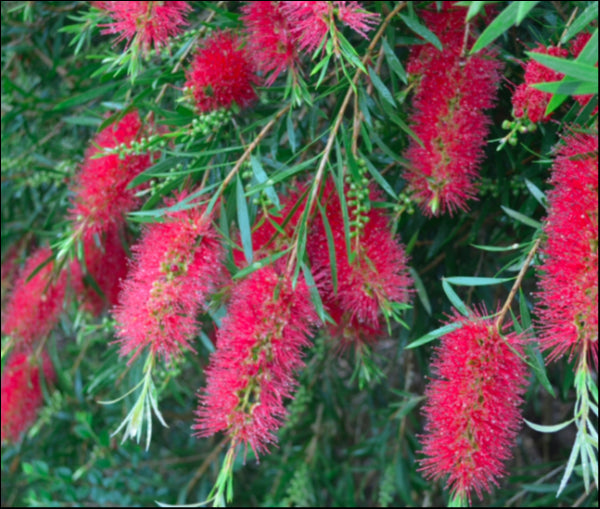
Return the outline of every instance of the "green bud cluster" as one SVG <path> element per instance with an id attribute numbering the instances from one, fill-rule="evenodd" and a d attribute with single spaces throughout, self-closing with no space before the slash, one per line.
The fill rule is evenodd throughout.
<path id="1" fill-rule="evenodd" d="M 222 126 L 230 121 L 232 117 L 232 113 L 231 110 L 220 109 L 200 115 L 192 121 L 192 125 L 190 133 L 193 136 L 206 136 L 212 133 L 216 133 Z"/>
<path id="2" fill-rule="evenodd" d="M 523 119 L 518 119 L 511 121 L 507 119 L 502 122 L 502 129 L 510 131 L 504 139 L 508 143 L 512 146 L 514 146 L 518 143 L 517 134 L 520 133 L 525 134 L 523 133 L 533 132 L 537 129 L 537 125 L 529 120 L 527 117 Z"/>
<path id="3" fill-rule="evenodd" d="M 360 235 L 369 221 L 368 214 L 371 208 L 369 186 L 369 180 L 366 176 L 367 172 L 366 162 L 360 158 L 358 161 L 358 177 L 350 175 L 345 176 L 345 181 L 348 188 L 346 194 L 348 209 L 350 217 L 350 237 L 354 238 Z"/>
<path id="4" fill-rule="evenodd" d="M 397 214 L 407 213 L 410 215 L 414 214 L 415 210 L 414 203 L 409 194 L 405 193 L 400 193 L 398 196 L 398 203 L 395 204 L 394 209 L 394 213 Z"/>

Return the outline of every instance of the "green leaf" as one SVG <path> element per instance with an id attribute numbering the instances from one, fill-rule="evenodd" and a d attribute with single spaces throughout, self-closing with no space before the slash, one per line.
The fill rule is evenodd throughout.
<path id="1" fill-rule="evenodd" d="M 279 209 L 280 207 L 280 203 L 277 192 L 275 190 L 272 184 L 269 184 L 269 178 L 264 170 L 259 158 L 258 158 L 253 155 L 251 157 L 251 165 L 254 176 L 259 186 L 265 186 L 261 189 L 263 189 L 270 201 Z"/>
<path id="2" fill-rule="evenodd" d="M 420 36 L 439 50 L 442 51 L 443 47 L 438 37 L 425 26 L 422 24 L 415 18 L 400 14 L 400 16 L 403 21 L 407 26 L 407 27 Z"/>
<path id="3" fill-rule="evenodd" d="M 470 244 L 475 248 L 491 252 L 503 252 L 510 251 L 521 248 L 524 244 L 515 243 L 509 246 L 486 246 L 482 245 Z"/>
<path id="4" fill-rule="evenodd" d="M 520 1 L 516 2 L 519 6 L 519 9 L 517 13 L 516 23 L 517 27 L 527 16 L 527 15 L 535 6 L 539 2 L 535 1 Z"/>
<path id="5" fill-rule="evenodd" d="M 532 429 L 541 433 L 554 433 L 561 430 L 565 428 L 574 422 L 574 418 L 569 420 L 555 425 L 542 425 L 536 424 L 524 419 L 524 422 Z"/>
<path id="6" fill-rule="evenodd" d="M 453 289 L 445 277 L 442 280 L 442 286 L 445 293 L 449 300 L 452 304 L 459 312 L 465 316 L 469 316 L 470 313 L 467 307 Z"/>
<path id="7" fill-rule="evenodd" d="M 450 324 L 446 325 L 428 333 L 407 345 L 404 349 L 410 349 L 419 347 L 432 341 L 453 331 L 462 327 L 462 323 L 455 322 Z"/>
<path id="8" fill-rule="evenodd" d="M 398 197 L 394 191 L 391 186 L 383 176 L 377 170 L 374 166 L 367 158 L 363 156 L 363 160 L 365 161 L 367 168 L 369 172 L 373 177 L 376 182 L 380 185 L 382 189 L 394 199 L 394 201 L 398 201 Z"/>
<path id="9" fill-rule="evenodd" d="M 594 66 L 579 62 L 575 60 L 570 60 L 536 52 L 525 52 L 529 57 L 546 67 L 561 73 L 568 77 L 583 81 L 598 84 L 598 69 Z"/>
<path id="10" fill-rule="evenodd" d="M 242 244 L 246 260 L 247 260 L 248 264 L 252 264 L 253 259 L 252 236 L 248 209 L 246 199 L 245 200 L 243 185 L 238 173 L 237 177 L 236 188 L 236 198 L 238 222 Z"/>
<path id="11" fill-rule="evenodd" d="M 455 285 L 464 286 L 486 286 L 500 284 L 512 281 L 515 278 L 502 278 L 480 277 L 451 277 L 443 279 L 451 284 Z"/>
<path id="12" fill-rule="evenodd" d="M 290 248 L 285 249 L 285 250 L 273 255 L 262 258 L 258 261 L 251 264 L 239 271 L 233 275 L 233 279 L 241 279 L 258 270 L 272 263 L 281 258 L 289 253 Z"/>
<path id="13" fill-rule="evenodd" d="M 325 323 L 326 319 L 325 311 L 322 300 L 319 293 L 318 289 L 311 271 L 305 263 L 302 263 L 301 266 L 305 279 L 310 291 L 311 299 L 315 307 L 318 316 L 322 323 Z"/>
<path id="14" fill-rule="evenodd" d="M 546 92 L 559 95 L 565 95 L 562 99 L 561 104 L 567 96 L 577 95 L 596 94 L 598 93 L 598 85 L 586 81 L 576 80 L 566 78 L 561 81 L 551 82 L 546 82 L 529 85 L 533 88 Z M 549 112 L 546 109 L 546 114 L 548 114 L 555 110 L 559 105 L 555 106 L 550 103 L 548 108 L 552 107 Z"/>
<path id="15" fill-rule="evenodd" d="M 489 24 L 474 44 L 470 52 L 472 54 L 476 53 L 490 44 L 501 35 L 514 25 L 520 23 L 526 16 L 529 12 L 539 2 L 535 1 L 524 1 L 522 2 L 512 2 Z"/>
<path id="16" fill-rule="evenodd" d="M 186 161 L 186 158 L 180 157 L 170 157 L 158 162 L 143 172 L 138 175 L 128 184 L 127 189 L 131 189 L 150 180 L 159 174 L 163 174 L 178 164 Z"/>
<path id="17" fill-rule="evenodd" d="M 420 277 L 414 268 L 410 267 L 409 271 L 413 279 L 416 291 L 419 298 L 422 304 L 428 315 L 432 315 L 432 310 L 429 298 L 425 287 Z"/>
<path id="18" fill-rule="evenodd" d="M 337 295 L 338 282 L 337 273 L 337 266 L 335 246 L 334 239 L 330 224 L 325 210 L 318 199 L 316 203 L 322 218 L 327 240 L 332 282 L 332 284 L 334 295 Z"/>
<path id="19" fill-rule="evenodd" d="M 86 91 L 57 103 L 52 109 L 52 111 L 59 111 L 90 102 L 91 101 L 106 94 L 113 89 L 121 84 L 120 81 L 112 80 L 112 81 L 104 85 Z"/>
<path id="20" fill-rule="evenodd" d="M 532 195 L 540 205 L 545 208 L 547 207 L 547 200 L 544 192 L 539 189 L 536 185 L 527 179 L 525 179 L 525 183 L 528 189 Z"/>
<path id="21" fill-rule="evenodd" d="M 408 84 L 408 79 L 407 74 L 405 70 L 400 61 L 396 55 L 394 51 L 390 46 L 386 38 L 382 39 L 382 44 L 387 63 L 389 67 L 398 77 L 403 83 Z"/>
<path id="22" fill-rule="evenodd" d="M 487 2 L 483 1 L 471 1 L 468 10 L 466 18 L 467 23 L 469 21 L 479 13 Z"/>
<path id="23" fill-rule="evenodd" d="M 369 66 L 368 71 L 371 81 L 380 94 L 383 99 L 395 108 L 396 104 L 392 94 L 390 91 L 381 80 L 372 67 Z"/>
<path id="24" fill-rule="evenodd" d="M 544 360 L 538 348 L 529 340 L 526 344 L 525 349 L 528 359 L 528 363 L 532 369 L 537 379 L 544 388 L 555 398 L 555 394 L 552 385 L 548 378 Z"/>
<path id="25" fill-rule="evenodd" d="M 541 223 L 521 213 L 507 207 L 501 205 L 501 207 L 507 215 L 520 222 L 526 225 L 536 229 L 541 229 L 542 227 Z"/>
<path id="26" fill-rule="evenodd" d="M 596 2 L 592 2 L 575 20 L 568 29 L 561 39 L 561 43 L 564 44 L 594 21 L 598 19 L 598 5 Z"/>

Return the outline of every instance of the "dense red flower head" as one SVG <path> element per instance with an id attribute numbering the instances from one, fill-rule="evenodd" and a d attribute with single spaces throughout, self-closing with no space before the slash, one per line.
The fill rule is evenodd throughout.
<path id="1" fill-rule="evenodd" d="M 261 71 L 265 79 L 265 86 L 271 86 L 279 75 L 286 70 L 294 70 L 298 57 L 295 45 L 295 40 L 291 34 L 291 28 L 281 9 L 283 2 L 259 1 L 251 1 L 242 7 L 243 16 L 241 18 L 245 26 L 248 52 L 257 70 Z"/>
<path id="2" fill-rule="evenodd" d="M 424 12 L 422 16 L 428 26 L 444 42 L 444 50 L 440 52 L 430 44 L 416 47 L 411 53 L 407 69 L 418 81 L 413 102 L 412 126 L 423 145 L 412 139 L 405 155 L 409 162 L 405 177 L 416 200 L 425 214 L 429 216 L 466 210 L 468 201 L 476 196 L 479 170 L 483 158 L 490 120 L 484 111 L 494 106 L 500 77 L 501 62 L 489 51 L 466 57 L 461 55 L 464 39 L 464 8 L 447 8 L 438 13 Z"/>
<path id="3" fill-rule="evenodd" d="M 351 239 L 352 258 L 349 258 L 345 234 L 343 215 L 338 192 L 330 181 L 325 187 L 321 202 L 332 233 L 336 267 L 337 288 L 334 287 L 326 230 L 320 214 L 307 238 L 307 250 L 314 273 L 319 275 L 320 288 L 324 303 L 337 324 L 329 331 L 343 342 L 351 341 L 355 343 L 372 342 L 379 336 L 384 324 L 382 310 L 389 310 L 392 303 L 404 303 L 408 301 L 412 282 L 408 274 L 407 257 L 403 247 L 394 237 L 390 231 L 388 219 L 381 209 L 371 207 L 366 214 L 366 226 Z M 381 197 L 372 189 L 367 189 L 371 200 L 376 201 Z M 350 216 L 355 213 L 350 206 Z"/>
<path id="4" fill-rule="evenodd" d="M 548 215 L 544 224 L 545 242 L 542 247 L 543 263 L 541 267 L 539 302 L 537 311 L 542 350 L 551 350 L 547 360 L 554 360 L 565 355 L 587 354 L 597 367 L 598 361 L 598 132 L 592 134 L 574 133 L 567 135 L 558 149 L 556 158 L 551 171 L 551 182 L 553 188 L 548 194 Z"/>
<path id="5" fill-rule="evenodd" d="M 447 476 L 446 486 L 453 494 L 470 500 L 472 491 L 482 498 L 482 491 L 488 491 L 505 472 L 503 463 L 509 459 L 522 419 L 519 409 L 521 405 L 527 379 L 526 364 L 516 355 L 515 350 L 522 355 L 521 338 L 513 333 L 502 337 L 492 320 L 483 318 L 475 312 L 468 319 L 456 313 L 453 321 L 460 327 L 442 337 L 440 346 L 436 348 L 432 365 L 433 378 L 426 390 L 427 401 L 423 409 L 426 422 L 424 431 L 420 438 L 425 458 L 420 460 L 420 469 L 427 478 L 439 479 Z"/>
<path id="6" fill-rule="evenodd" d="M 153 163 L 150 154 L 120 156 L 116 154 L 97 156 L 107 149 L 113 149 L 122 144 L 130 148 L 132 143 L 139 140 L 144 131 L 138 112 L 134 111 L 124 116 L 120 121 L 107 127 L 96 136 L 86 154 L 84 162 L 78 175 L 73 190 L 71 215 L 77 227 L 87 234 L 101 233 L 124 224 L 126 214 L 132 210 L 139 204 L 139 200 L 135 195 L 135 190 L 126 188 L 130 181 Z"/>
<path id="7" fill-rule="evenodd" d="M 186 74 L 187 80 L 185 86 L 191 89 L 198 109 L 202 112 L 208 112 L 223 108 L 229 109 L 234 101 L 240 108 L 245 108 L 251 105 L 257 98 L 253 85 L 258 84 L 258 78 L 255 73 L 247 49 L 242 47 L 242 43 L 238 36 L 229 32 L 216 32 L 204 40 L 195 55 L 191 67 Z"/>
<path id="8" fill-rule="evenodd" d="M 270 444 L 276 441 L 275 434 L 287 413 L 283 399 L 292 397 L 296 385 L 295 372 L 303 366 L 302 349 L 310 344 L 308 337 L 317 320 L 310 298 L 309 289 L 301 276 L 293 289 L 291 278 L 282 275 L 279 269 L 271 265 L 255 271 L 235 287 L 230 305 L 217 336 L 217 350 L 212 354 L 210 365 L 207 371 L 207 387 L 200 392 L 195 428 L 198 436 L 208 436 L 221 431 L 225 432 L 230 439 L 233 447 L 238 445 L 249 446 L 258 454 L 266 452 Z"/>
<path id="9" fill-rule="evenodd" d="M 20 343 L 32 345 L 46 336 L 54 327 L 57 323 L 63 308 L 67 279 L 64 271 L 57 275 L 53 274 L 54 268 L 54 262 L 48 263 L 28 281 L 28 279 L 35 269 L 52 256 L 52 250 L 46 247 L 37 249 L 27 260 L 24 267 L 15 283 L 2 317 L 2 333 L 11 336 Z"/>
<path id="10" fill-rule="evenodd" d="M 376 13 L 370 13 L 364 10 L 358 1 L 295 1 L 293 2 L 282 2 L 281 9 L 287 19 L 297 46 L 300 51 L 312 52 L 319 47 L 329 32 L 331 27 L 335 28 L 335 17 L 361 35 L 367 39 L 367 34 L 377 23 L 380 16 Z"/>
<path id="11" fill-rule="evenodd" d="M 531 122 L 535 123 L 549 120 L 550 115 L 546 116 L 545 112 L 552 95 L 551 93 L 541 91 L 531 87 L 531 85 L 544 82 L 560 81 L 565 75 L 546 67 L 531 58 L 525 66 L 524 82 L 517 87 L 512 97 L 513 113 L 515 118 L 527 117 Z M 568 53 L 567 49 L 550 46 L 546 47 L 540 43 L 532 52 L 546 54 L 557 57 L 566 57 Z"/>
<path id="12" fill-rule="evenodd" d="M 196 316 L 203 307 L 208 296 L 222 277 L 223 250 L 209 217 L 205 217 L 197 206 L 186 210 L 167 213 L 165 222 L 152 224 L 147 227 L 140 242 L 133 247 L 134 263 L 124 283 L 118 306 L 114 313 L 117 323 L 117 334 L 122 356 L 132 353 L 134 358 L 147 346 L 153 354 L 159 354 L 167 361 L 179 356 L 185 348 L 193 350 L 191 342 L 199 332 Z"/>
<path id="13" fill-rule="evenodd" d="M 1 442 L 15 442 L 20 438 L 21 434 L 29 429 L 36 419 L 38 409 L 43 404 L 43 395 L 40 384 L 40 371 L 37 359 L 34 359 L 32 354 L 21 351 L 12 353 L 5 366 L 1 378 Z M 41 361 L 43 375 L 48 383 L 55 379 L 54 369 L 48 356 L 44 352 Z"/>
<path id="14" fill-rule="evenodd" d="M 104 28 L 101 34 L 118 34 L 116 43 L 127 39 L 127 47 L 131 44 L 138 47 L 146 54 L 153 45 L 156 49 L 167 44 L 169 37 L 179 34 L 184 26 L 189 25 L 185 17 L 192 8 L 187 1 L 97 1 L 92 3 L 95 7 L 108 13 L 114 19 L 112 23 L 98 25 Z"/>
<path id="15" fill-rule="evenodd" d="M 76 259 L 71 265 L 71 272 L 73 289 L 83 308 L 96 316 L 109 307 L 117 305 L 122 283 L 128 272 L 128 255 L 123 244 L 124 240 L 117 228 L 113 227 L 101 235 L 94 235 L 86 234 L 82 237 L 84 261 L 84 266 Z M 94 286 L 94 282 L 102 293 L 100 294 Z M 87 278 L 92 278 L 93 282 L 88 281 Z"/>

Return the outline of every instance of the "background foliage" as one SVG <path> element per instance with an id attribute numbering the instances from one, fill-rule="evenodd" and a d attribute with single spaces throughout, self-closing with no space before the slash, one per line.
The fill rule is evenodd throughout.
<path id="1" fill-rule="evenodd" d="M 259 460 L 238 456 L 235 466 L 235 504 L 344 506 L 443 505 L 449 501 L 440 483 L 426 482 L 416 470 L 415 457 L 423 424 L 419 410 L 427 380 L 432 343 L 405 350 L 407 345 L 439 327 L 452 307 L 442 277 L 513 277 L 518 271 L 545 213 L 539 190 L 546 192 L 552 149 L 566 123 L 590 124 L 598 120 L 573 101 L 566 101 L 549 121 L 532 133 L 519 134 L 518 143 L 498 149 L 503 120 L 510 119 L 512 89 L 522 81 L 524 54 L 539 42 L 556 44 L 571 26 L 583 30 L 598 26 L 595 2 L 464 2 L 468 4 L 495 3 L 495 15 L 509 5 L 533 4 L 519 24 L 512 18 L 496 26 L 495 45 L 506 67 L 481 174 L 483 181 L 478 201 L 471 201 L 469 212 L 429 219 L 411 205 L 400 213 L 405 185 L 400 173 L 409 139 L 410 85 L 403 74 L 410 46 L 423 42 L 409 22 L 426 2 L 414 2 L 391 21 L 374 61 L 381 81 L 359 80 L 358 96 L 371 120 L 361 149 L 398 198 L 393 226 L 408 247 L 416 291 L 414 306 L 402 316 L 409 328 L 398 325 L 374 347 L 372 361 L 385 376 L 359 387 L 352 350 L 341 354 L 319 335 L 307 357 L 289 419 L 279 434 L 279 446 Z M 69 186 L 92 136 L 109 122 L 107 113 L 135 107 L 172 126 L 191 127 L 195 113 L 181 98 L 187 57 L 206 28 L 239 28 L 239 5 L 235 2 L 203 2 L 194 4 L 189 29 L 168 48 L 141 63 L 134 83 L 126 72 L 114 73 L 120 66 L 131 69 L 131 61 L 108 68 L 122 47 L 89 26 L 87 2 L 2 2 L 2 257 L 15 245 L 21 262 L 36 245 L 49 243 L 57 248 L 68 235 Z M 71 304 L 47 344 L 58 375 L 55 389 L 45 391 L 45 404 L 35 425 L 22 441 L 2 448 L 2 505 L 150 505 L 156 502 L 187 503 L 205 499 L 215 482 L 224 453 L 221 436 L 198 440 L 189 432 L 212 345 L 207 336 L 197 339 L 197 352 L 159 373 L 160 408 L 170 428 L 155 426 L 150 450 L 111 435 L 133 402 L 128 398 L 116 405 L 98 405 L 123 393 L 140 379 L 141 362 L 126 370 L 126 359 L 119 359 L 110 313 L 94 320 Z M 283 79 L 268 89 L 259 89 L 259 101 L 253 109 L 238 113 L 215 135 L 179 136 L 161 167 L 153 167 L 152 184 L 144 193 L 143 213 L 130 215 L 130 229 L 137 235 L 143 222 L 156 220 L 162 197 L 189 180 L 199 182 L 210 165 L 209 184 L 218 185 L 262 127 L 274 117 L 276 122 L 254 153 L 254 159 L 276 183 L 274 190 L 283 195 L 295 176 L 311 176 L 327 138 L 327 132 L 350 85 L 341 68 L 343 60 L 331 61 L 324 81 L 315 89 L 318 72 L 311 76 L 310 69 L 320 61 L 305 59 L 307 90 L 314 104 L 284 99 Z M 555 434 L 542 434 L 524 426 L 502 484 L 482 504 L 515 506 L 596 505 L 597 490 L 586 496 L 578 469 L 558 501 L 554 498 L 576 434 L 573 425 Z M 526 398 L 524 418 L 535 423 L 555 424 L 571 416 L 574 402 L 573 366 L 565 361 L 549 365 L 547 376 L 555 393 L 554 398 L 532 374 Z M 493 310 L 504 302 L 513 282 L 476 286 L 455 279 L 454 291 L 467 305 L 484 301 Z M 529 270 L 514 308 L 523 327 L 528 326 L 525 310 L 533 310 L 534 272 Z M 235 227 L 239 220 L 235 183 L 226 189 L 221 226 Z M 251 191 L 261 188 L 245 172 L 251 223 L 257 212 Z M 387 16 L 397 2 L 365 2 L 366 9 Z M 349 33 L 348 37 L 361 58 L 369 42 Z M 353 118 L 350 110 L 339 138 L 341 146 Z M 354 73 L 351 52 L 346 52 L 346 72 Z M 515 246 L 509 250 L 495 251 L 475 246 Z M 335 149 L 330 164 L 343 164 Z M 289 103 L 290 113 L 274 116 Z"/>

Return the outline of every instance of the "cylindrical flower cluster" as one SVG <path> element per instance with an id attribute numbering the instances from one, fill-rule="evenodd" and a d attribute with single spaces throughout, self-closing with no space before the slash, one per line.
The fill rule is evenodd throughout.
<path id="1" fill-rule="evenodd" d="M 544 223 L 545 242 L 542 246 L 542 259 L 539 300 L 537 310 L 542 350 L 551 351 L 548 360 L 554 360 L 565 355 L 569 356 L 585 354 L 598 366 L 598 191 L 598 133 L 581 133 L 573 132 L 563 138 L 551 171 L 551 183 L 554 187 L 548 194 L 548 215 Z"/>
<path id="2" fill-rule="evenodd" d="M 124 283 L 119 304 L 114 313 L 117 323 L 117 333 L 122 355 L 133 353 L 135 358 L 146 346 L 153 353 L 161 355 L 166 361 L 179 356 L 184 349 L 193 349 L 190 342 L 198 334 L 197 314 L 202 308 L 209 293 L 213 291 L 222 276 L 223 250 L 209 217 L 205 217 L 197 206 L 186 210 L 167 213 L 165 222 L 152 224 L 147 227 L 140 242 L 132 248 L 136 259 Z"/>
<path id="3" fill-rule="evenodd" d="M 412 127 L 422 144 L 412 139 L 405 155 L 410 165 L 404 174 L 410 188 L 424 213 L 429 216 L 466 210 L 468 201 L 476 196 L 478 172 L 483 159 L 486 140 L 489 130 L 490 120 L 484 112 L 495 104 L 502 65 L 493 52 L 486 50 L 471 56 L 464 56 L 465 34 L 464 20 L 467 9 L 452 6 L 443 8 L 441 12 L 421 12 L 422 17 L 431 31 L 437 35 L 443 46 L 442 52 L 430 44 L 412 47 L 406 71 L 417 81 L 413 102 Z"/>
<path id="4" fill-rule="evenodd" d="M 58 274 L 54 274 L 54 262 L 50 261 L 32 277 L 33 272 L 41 265 L 54 255 L 49 247 L 43 247 L 36 250 L 28 258 L 23 269 L 15 282 L 5 310 L 2 315 L 2 333 L 12 337 L 17 343 L 32 346 L 49 334 L 57 323 L 62 312 L 67 282 L 66 272 L 62 271 Z"/>
<path id="5" fill-rule="evenodd" d="M 348 187 L 344 190 L 352 223 L 349 247 L 345 236 L 344 217 L 338 193 L 333 183 L 329 182 L 323 192 L 321 203 L 332 237 L 335 256 L 335 269 L 332 265 L 325 222 L 319 213 L 307 240 L 307 249 L 314 271 L 318 276 L 323 302 L 337 325 L 328 327 L 333 337 L 340 340 L 342 347 L 353 344 L 371 343 L 383 333 L 382 311 L 391 313 L 394 303 L 407 303 L 412 282 L 408 274 L 407 257 L 402 246 L 390 232 L 388 219 L 380 209 L 371 206 L 371 201 L 376 201 L 381 197 L 370 187 L 353 191 Z M 336 278 L 332 279 L 334 269 Z"/>
<path id="6" fill-rule="evenodd" d="M 296 71 L 299 54 L 304 52 L 311 53 L 321 45 L 328 34 L 335 26 L 335 17 L 364 37 L 379 20 L 379 14 L 366 12 L 357 1 L 336 1 L 332 2 L 320 1 L 306 2 L 252 1 L 242 7 L 246 36 L 250 55 L 257 69 L 263 73 L 266 87 L 271 86 L 279 75 L 286 70 Z"/>
<path id="7" fill-rule="evenodd" d="M 229 109 L 234 102 L 241 108 L 246 108 L 256 101 L 257 96 L 253 86 L 258 83 L 258 78 L 255 74 L 248 50 L 243 46 L 243 42 L 237 35 L 226 31 L 213 33 L 210 37 L 203 40 L 193 59 L 191 67 L 186 74 L 187 81 L 185 85 L 192 93 L 198 110 L 202 112 L 208 112 L 223 108 Z"/>
<path id="8" fill-rule="evenodd" d="M 483 491 L 491 491 L 491 487 L 504 473 L 504 462 L 509 459 L 522 419 L 519 409 L 525 389 L 527 371 L 525 363 L 520 359 L 522 338 L 514 334 L 501 335 L 493 320 L 484 318 L 477 312 L 466 318 L 456 313 L 453 320 L 459 328 L 442 337 L 431 364 L 434 377 L 426 390 L 427 401 L 423 409 L 426 422 L 421 439 L 424 458 L 420 460 L 420 469 L 427 478 L 439 479 L 446 476 L 446 484 L 454 496 L 470 500 L 473 491 L 481 498 Z"/>
<path id="9" fill-rule="evenodd" d="M 27 431 L 34 422 L 39 408 L 43 402 L 43 395 L 40 383 L 40 370 L 37 359 L 30 352 L 18 350 L 14 352 L 8 360 L 3 370 L 1 384 L 2 388 L 1 395 L 1 442 L 16 442 L 23 432 Z M 43 376 L 47 382 L 52 382 L 55 377 L 55 372 L 49 357 L 44 353 L 41 360 Z"/>
<path id="10" fill-rule="evenodd" d="M 543 122 L 549 120 L 550 116 L 545 114 L 546 109 L 551 98 L 552 94 L 532 88 L 531 85 L 546 82 L 560 81 L 564 76 L 563 74 L 546 67 L 531 58 L 525 66 L 524 82 L 517 87 L 512 98 L 513 112 L 514 118 L 521 118 L 526 117 L 533 123 Z M 539 44 L 532 52 L 565 58 L 568 54 L 567 49 Z"/>
<path id="11" fill-rule="evenodd" d="M 121 227 L 124 223 L 126 214 L 135 208 L 139 203 L 139 198 L 135 197 L 136 190 L 126 188 L 132 179 L 152 164 L 151 154 L 137 155 L 133 154 L 121 155 L 116 153 L 121 145 L 128 149 L 143 136 L 145 130 L 137 111 L 132 111 L 124 116 L 121 120 L 107 127 L 96 136 L 86 153 L 84 162 L 78 174 L 72 190 L 73 195 L 71 214 L 77 229 L 81 229 L 85 237 L 108 231 L 113 227 Z M 99 157 L 105 151 L 113 151 Z"/>
<path id="12" fill-rule="evenodd" d="M 187 1 L 97 1 L 92 3 L 94 7 L 107 12 L 114 21 L 110 23 L 100 25 L 103 29 L 101 34 L 118 34 L 115 44 L 127 39 L 127 46 L 132 44 L 140 48 L 142 52 L 147 54 L 152 46 L 157 49 L 167 44 L 170 37 L 179 34 L 184 26 L 188 25 L 185 16 L 192 9 Z"/>
<path id="13" fill-rule="evenodd" d="M 303 366 L 302 349 L 310 345 L 308 337 L 317 320 L 311 301 L 308 287 L 300 276 L 294 289 L 290 277 L 274 266 L 267 266 L 252 273 L 244 280 L 235 286 L 228 312 L 217 335 L 217 351 L 212 354 L 210 365 L 207 369 L 207 387 L 201 391 L 195 427 L 199 436 L 208 436 L 223 430 L 230 439 L 233 447 L 239 444 L 251 448 L 257 454 L 266 452 L 270 444 L 276 441 L 275 434 L 287 412 L 284 406 L 284 399 L 291 397 L 296 384 L 295 373 Z"/>

